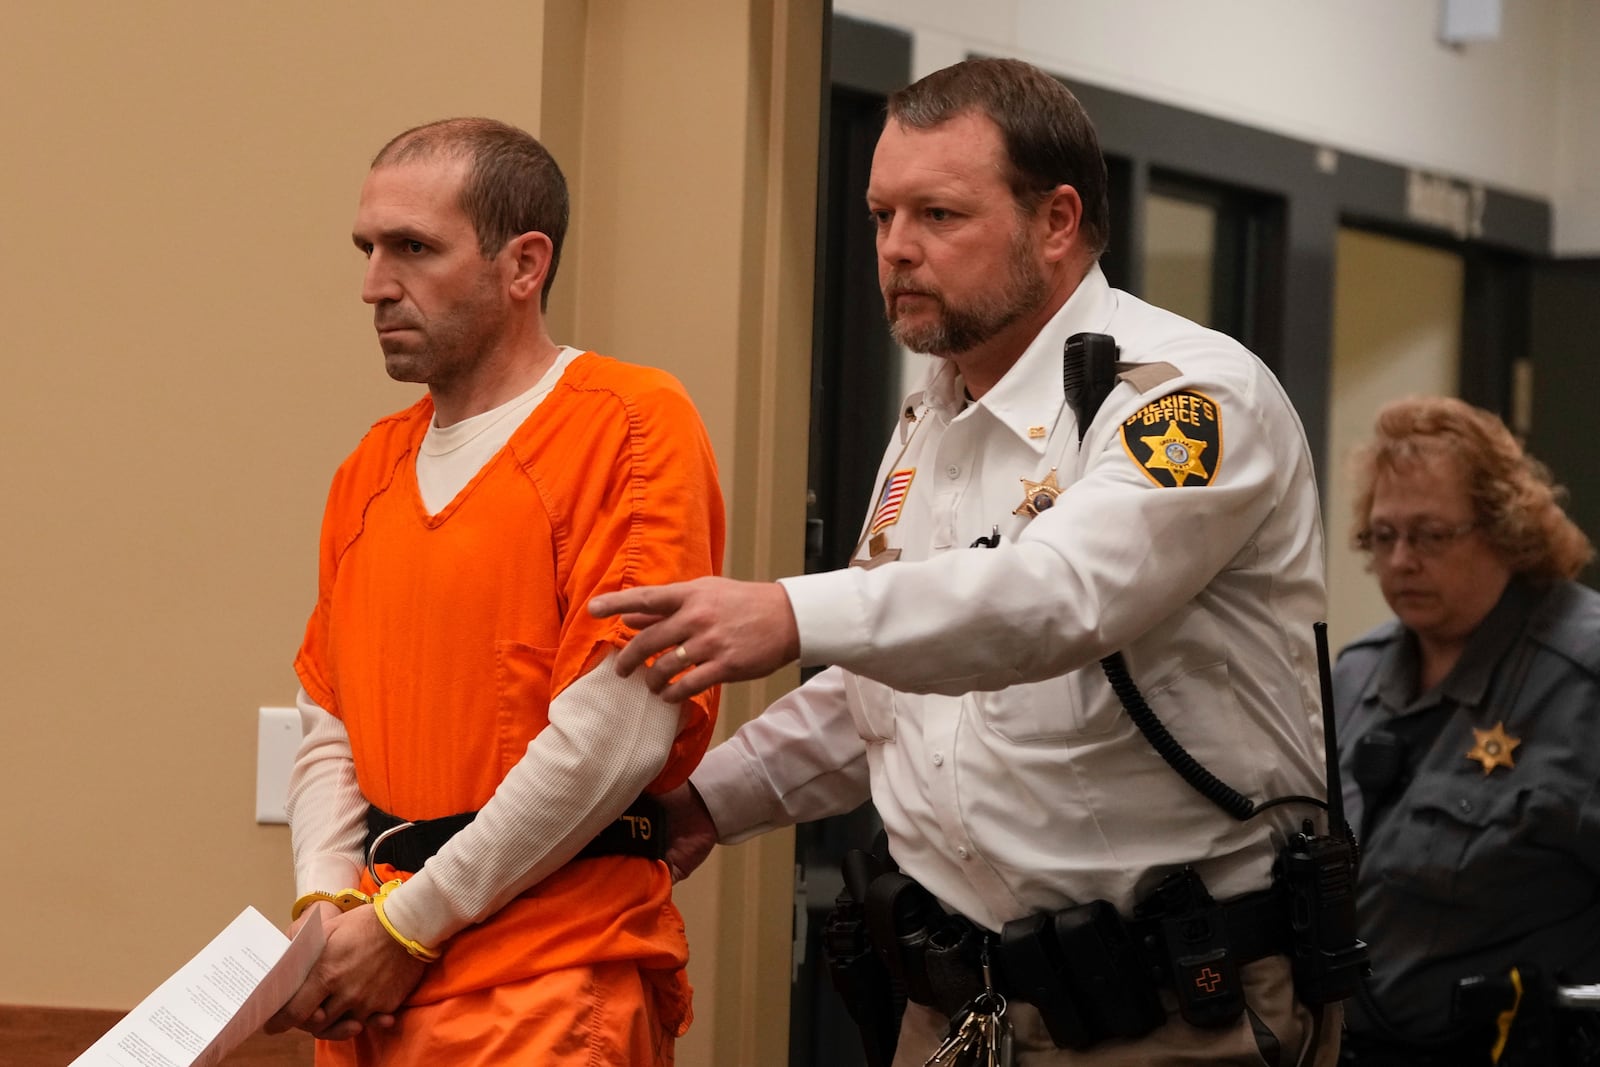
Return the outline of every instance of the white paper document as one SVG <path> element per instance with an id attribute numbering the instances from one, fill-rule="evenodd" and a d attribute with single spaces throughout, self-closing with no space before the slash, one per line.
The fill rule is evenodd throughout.
<path id="1" fill-rule="evenodd" d="M 211 942 L 73 1062 L 69 1067 L 213 1067 L 258 1029 L 294 995 L 320 954 L 326 939 L 316 910 L 291 941 L 254 908 L 248 907 Z"/>

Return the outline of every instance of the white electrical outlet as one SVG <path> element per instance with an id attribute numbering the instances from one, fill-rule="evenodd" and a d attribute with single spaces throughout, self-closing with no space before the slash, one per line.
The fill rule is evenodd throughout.
<path id="1" fill-rule="evenodd" d="M 261 707 L 259 711 L 258 732 L 256 794 L 256 822 L 263 824 L 287 824 L 286 806 L 289 780 L 295 755 L 302 740 L 301 722 L 298 710 L 292 707 Z"/>

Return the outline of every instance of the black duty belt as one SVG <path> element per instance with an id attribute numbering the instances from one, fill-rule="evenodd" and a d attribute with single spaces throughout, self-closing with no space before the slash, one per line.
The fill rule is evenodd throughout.
<path id="1" fill-rule="evenodd" d="M 961 916 L 945 912 L 923 886 L 897 871 L 880 874 L 868 883 L 862 913 L 868 936 L 892 975 L 902 981 L 908 998 L 951 1015 L 984 990 L 984 958 L 990 957 L 992 989 L 1038 1007 L 1057 1046 L 1082 1050 L 1110 1037 L 1140 1037 L 1161 1023 L 1168 1013 L 1156 990 L 1163 985 L 1172 990 L 1182 1017 L 1196 1026 L 1226 1025 L 1244 1010 L 1240 966 L 1290 951 L 1292 934 L 1286 895 L 1269 889 L 1223 902 L 1213 902 L 1195 873 L 1186 868 L 1168 878 L 1126 919 L 1104 899 L 1054 912 L 1040 912 L 1009 922 L 997 937 Z"/>
<path id="2" fill-rule="evenodd" d="M 1241 965 L 1290 951 L 1289 922 L 1283 897 L 1268 889 L 1218 904 L 1228 946 L 1236 964 Z M 969 980 L 951 982 L 961 989 L 956 998 L 963 1001 L 980 985 L 978 950 L 982 929 L 960 914 L 939 914 L 936 929 L 927 929 L 928 950 L 916 957 L 934 973 L 933 986 L 953 971 L 963 973 Z M 1136 957 L 1138 969 L 1152 975 L 1159 984 L 1170 984 L 1176 979 L 1166 959 L 1178 946 L 1168 946 L 1163 917 L 1123 919 L 1128 951 Z M 912 916 L 912 923 L 928 923 L 926 913 L 918 915 L 903 902 L 869 893 L 867 925 L 875 944 L 886 947 L 905 939 L 906 918 Z M 935 1006 L 949 1003 L 949 997 L 918 995 L 929 986 L 923 975 L 907 975 L 913 998 Z M 1001 970 L 995 977 L 998 991 L 1008 996 L 1029 997 Z M 925 893 L 914 881 L 902 877 L 901 884 Z M 880 890 L 893 884 L 893 878 L 874 884 Z M 1035 917 L 1041 925 L 1051 918 L 1042 913 Z M 1054 961 L 1070 968 L 1074 960 Z"/>
<path id="3" fill-rule="evenodd" d="M 383 840 L 374 858 L 375 862 L 392 864 L 398 870 L 416 872 L 455 835 L 475 820 L 476 811 L 424 820 L 406 820 L 369 805 L 363 853 L 370 850 L 374 841 L 386 831 L 411 821 L 412 826 Z M 605 856 L 629 856 L 660 860 L 665 854 L 667 839 L 663 807 L 655 797 L 642 794 L 618 819 L 611 823 L 577 853 L 574 860 Z"/>
<path id="4" fill-rule="evenodd" d="M 1290 951 L 1288 904 L 1280 893 L 1268 889 L 1219 903 L 1229 946 L 1240 965 Z M 1158 918 L 1135 918 L 1127 921 L 1134 939 L 1149 948 L 1159 948 L 1162 944 L 1162 920 Z"/>

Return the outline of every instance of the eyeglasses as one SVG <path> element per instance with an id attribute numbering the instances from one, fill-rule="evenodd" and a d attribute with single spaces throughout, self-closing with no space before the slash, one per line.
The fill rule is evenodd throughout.
<path id="1" fill-rule="evenodd" d="M 1417 556 L 1428 558 L 1438 556 L 1457 540 L 1474 530 L 1479 524 L 1475 521 L 1469 521 L 1455 526 L 1433 523 L 1424 523 L 1406 530 L 1399 530 L 1386 525 L 1376 525 L 1358 532 L 1355 539 L 1358 548 L 1378 556 L 1387 556 L 1404 540 Z"/>

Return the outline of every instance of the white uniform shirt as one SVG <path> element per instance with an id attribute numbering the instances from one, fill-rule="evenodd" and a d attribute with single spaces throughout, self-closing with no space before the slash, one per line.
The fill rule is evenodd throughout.
<path id="1" fill-rule="evenodd" d="M 851 810 L 871 793 L 899 865 L 951 908 L 992 929 L 1027 913 L 1105 898 L 1126 911 L 1168 872 L 1192 862 L 1219 900 L 1267 886 L 1276 847 L 1314 808 L 1282 805 L 1241 824 L 1198 794 L 1159 758 L 1112 693 L 1097 660 L 1122 649 L 1132 677 L 1171 733 L 1208 770 L 1256 802 L 1290 793 L 1324 796 L 1313 625 L 1324 613 L 1323 549 L 1315 478 L 1301 424 L 1274 376 L 1238 343 L 1110 288 L 1095 267 L 1012 368 L 982 399 L 966 404 L 952 364 L 938 365 L 886 453 L 868 529 L 882 527 L 856 557 L 898 561 L 784 580 L 799 626 L 803 663 L 836 665 L 780 700 L 707 757 L 692 779 L 729 843 L 783 824 Z M 1076 419 L 1064 402 L 1061 355 L 1067 337 L 1083 331 L 1113 334 L 1124 362 L 1171 364 L 1177 374 L 1144 393 L 1120 381 L 1079 443 Z M 1043 482 L 1053 466 L 1063 492 L 1039 517 L 1014 516 L 1027 484 Z M 1002 540 L 996 549 L 968 547 L 998 524 Z"/>

